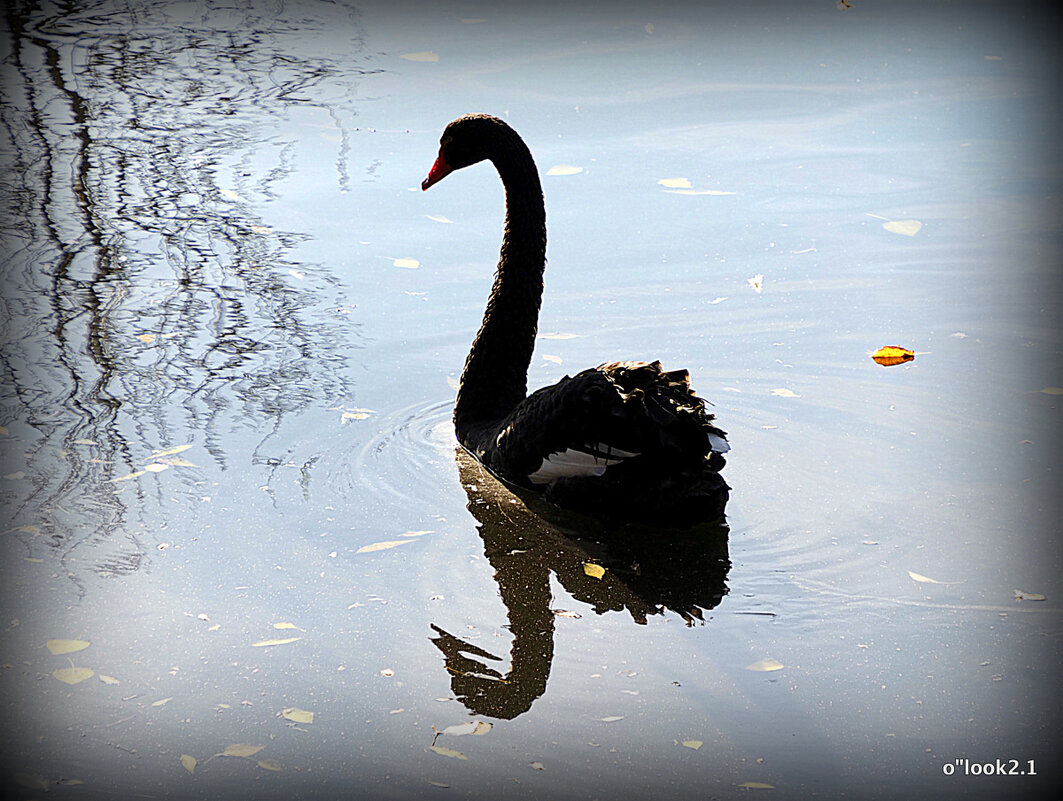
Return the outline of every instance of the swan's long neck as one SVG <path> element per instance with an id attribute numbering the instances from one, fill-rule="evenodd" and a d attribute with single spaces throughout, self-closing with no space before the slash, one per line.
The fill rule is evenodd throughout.
<path id="1" fill-rule="evenodd" d="M 544 201 L 537 171 L 530 153 L 522 141 L 514 134 L 499 142 L 490 158 L 500 174 L 505 190 L 506 204 L 505 229 L 498 266 L 482 324 L 473 342 L 463 370 L 454 413 L 456 432 L 463 445 L 475 450 L 494 424 L 501 420 L 526 397 L 528 369 L 534 346 L 543 287 L 546 238 Z"/>

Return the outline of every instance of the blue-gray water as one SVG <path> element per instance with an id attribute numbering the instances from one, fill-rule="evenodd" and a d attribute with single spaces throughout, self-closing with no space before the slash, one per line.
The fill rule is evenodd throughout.
<path id="1" fill-rule="evenodd" d="M 535 4 L 520 11 L 493 3 L 99 2 L 72 9 L 44 3 L 11 2 L 3 38 L 3 158 L 0 641 L 3 777 L 21 797 L 156 798 L 607 798 L 1039 798 L 1057 782 L 1059 606 L 1060 223 L 1059 72 L 1050 18 L 1027 6 L 820 0 L 792 3 Z M 449 420 L 456 379 L 483 308 L 501 235 L 502 187 L 487 164 L 420 191 L 444 124 L 467 110 L 501 114 L 528 140 L 544 178 L 549 236 L 546 288 L 531 387 L 610 359 L 647 358 L 688 369 L 731 439 L 727 525 L 691 539 L 603 546 L 532 513 L 456 452 Z M 869 354 L 893 343 L 917 351 L 915 361 L 884 369 Z M 1036 776 L 962 775 L 995 762 Z M 435 733 L 472 720 L 493 724 L 482 734 Z"/>

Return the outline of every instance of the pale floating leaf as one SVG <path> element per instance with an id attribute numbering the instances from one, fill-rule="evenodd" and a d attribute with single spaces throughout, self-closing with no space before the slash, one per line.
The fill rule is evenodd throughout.
<path id="1" fill-rule="evenodd" d="M 441 215 L 426 215 L 428 219 L 436 222 L 443 223 L 452 223 L 454 222 L 445 216 Z"/>
<path id="2" fill-rule="evenodd" d="M 555 610 L 551 610 L 554 615 L 558 617 L 563 617 L 567 618 L 580 619 L 581 615 L 577 612 L 566 610 L 557 609 Z"/>
<path id="3" fill-rule="evenodd" d="M 883 228 L 890 232 L 907 236 L 915 236 L 923 226 L 922 222 L 915 220 L 900 220 L 894 221 L 892 220 L 887 222 L 883 223 Z"/>
<path id="4" fill-rule="evenodd" d="M 298 708 L 292 707 L 282 710 L 281 715 L 283 718 L 295 723 L 306 724 L 313 724 L 314 713 L 309 711 Z"/>
<path id="5" fill-rule="evenodd" d="M 420 267 L 420 263 L 418 260 L 411 257 L 403 257 L 401 258 L 392 259 L 393 266 L 406 269 L 416 269 Z"/>
<path id="6" fill-rule="evenodd" d="M 736 785 L 740 788 L 749 789 L 775 789 L 774 785 L 762 782 L 749 781 Z"/>
<path id="7" fill-rule="evenodd" d="M 147 471 L 143 470 L 139 470 L 127 474 L 123 476 L 111 479 L 109 480 L 113 483 L 121 482 L 133 479 L 146 474 Z"/>
<path id="8" fill-rule="evenodd" d="M 754 277 L 747 279 L 747 283 L 753 288 L 756 293 L 761 293 L 763 289 L 763 274 L 756 274 Z"/>
<path id="9" fill-rule="evenodd" d="M 401 55 L 400 57 L 405 60 L 417 62 L 439 62 L 439 57 L 435 52 L 429 51 L 418 51 L 420 52 L 409 53 Z"/>
<path id="10" fill-rule="evenodd" d="M 584 573 L 589 576 L 601 580 L 606 572 L 605 568 L 597 564 L 589 562 L 583 563 Z"/>
<path id="11" fill-rule="evenodd" d="M 613 715 L 615 716 L 608 716 L 597 719 L 602 722 L 614 722 L 619 721 L 624 719 L 624 716 L 619 716 Z"/>
<path id="12" fill-rule="evenodd" d="M 92 669 L 84 667 L 71 667 L 58 669 L 52 673 L 53 677 L 62 682 L 70 685 L 74 685 L 86 680 L 96 674 Z"/>
<path id="13" fill-rule="evenodd" d="M 582 172 L 583 168 L 578 166 L 563 164 L 558 164 L 549 168 L 546 173 L 547 176 L 565 176 L 578 174 Z"/>
<path id="14" fill-rule="evenodd" d="M 470 721 L 466 723 L 449 726 L 440 731 L 443 734 L 453 736 L 460 736 L 469 735 L 482 736 L 488 733 L 492 728 L 492 724 L 484 721 Z"/>
<path id="15" fill-rule="evenodd" d="M 644 28 L 648 34 L 652 35 L 655 29 L 653 23 L 647 23 Z"/>
<path id="16" fill-rule="evenodd" d="M 925 583 L 941 585 L 950 585 L 964 583 L 961 581 L 944 581 L 931 578 L 921 574 L 916 573 L 912 571 L 907 571 L 909 576 L 914 580 L 921 583 Z"/>
<path id="17" fill-rule="evenodd" d="M 187 754 L 181 754 L 180 761 L 182 765 L 190 774 L 194 774 L 194 771 L 197 764 L 196 758 Z"/>
<path id="18" fill-rule="evenodd" d="M 282 770 L 281 764 L 274 760 L 258 760 L 257 765 L 262 769 L 275 772 L 278 772 Z"/>
<path id="19" fill-rule="evenodd" d="M 186 444 L 159 451 L 152 451 L 152 458 L 176 455 L 192 448 L 194 444 Z"/>
<path id="20" fill-rule="evenodd" d="M 1053 395 L 1063 395 L 1063 387 L 1046 387 L 1039 391 L 1044 394 Z"/>
<path id="21" fill-rule="evenodd" d="M 265 747 L 260 745 L 242 744 L 241 743 L 228 745 L 218 756 L 231 756 L 236 757 L 249 758 L 260 752 Z"/>
<path id="22" fill-rule="evenodd" d="M 544 354 L 542 358 L 546 361 L 553 362 L 551 363 L 561 364 L 563 360 L 560 356 L 549 354 Z"/>
<path id="23" fill-rule="evenodd" d="M 8 429 L 4 426 L 0 425 L 0 435 L 6 436 L 10 433 Z M 94 444 L 96 443 L 92 443 L 90 444 Z"/>
<path id="24" fill-rule="evenodd" d="M 693 750 L 697 750 L 701 748 L 703 744 L 703 741 L 697 740 L 684 740 L 681 744 L 685 747 Z"/>
<path id="25" fill-rule="evenodd" d="M 567 340 L 580 337 L 581 335 L 569 333 L 553 332 L 547 333 L 539 334 L 539 339 L 554 340 Z"/>
<path id="26" fill-rule="evenodd" d="M 156 707 L 160 707 L 166 704 L 173 699 L 173 696 L 160 699 L 152 703 L 151 706 Z"/>
<path id="27" fill-rule="evenodd" d="M 287 644 L 303 639 L 300 637 L 289 637 L 291 638 L 269 639 L 253 643 L 251 647 L 266 647 Z"/>
<path id="28" fill-rule="evenodd" d="M 72 639 L 50 639 L 45 644 L 46 648 L 54 655 L 61 655 L 76 652 L 89 647 L 91 643 L 87 641 Z"/>
<path id="29" fill-rule="evenodd" d="M 120 683 L 118 679 L 108 675 L 100 674 L 99 673 L 98 677 L 103 684 L 112 685 L 117 685 Z"/>
<path id="30" fill-rule="evenodd" d="M 1016 602 L 1025 600 L 1032 601 L 1045 601 L 1047 597 L 1043 594 L 1026 592 L 1018 589 L 1013 590 Z"/>
<path id="31" fill-rule="evenodd" d="M 746 666 L 744 669 L 757 672 L 770 672 L 784 669 L 785 666 L 780 662 L 769 657 L 757 661 Z"/>
<path id="32" fill-rule="evenodd" d="M 786 388 L 777 388 L 771 390 L 771 394 L 780 397 L 797 398 L 801 396 Z"/>
<path id="33" fill-rule="evenodd" d="M 430 750 L 437 754 L 445 757 L 458 759 L 461 760 L 468 760 L 467 756 L 459 751 L 440 746 L 431 746 Z"/>
<path id="34" fill-rule="evenodd" d="M 730 191 L 707 189 L 703 190 L 685 189 L 666 189 L 665 192 L 673 194 L 695 196 L 717 196 L 736 195 L 736 192 Z"/>
<path id="35" fill-rule="evenodd" d="M 266 234 L 271 233 L 272 229 L 270 227 L 256 224 L 252 224 L 250 227 L 251 231 L 258 234 Z"/>
<path id="36" fill-rule="evenodd" d="M 289 275 L 299 280 L 305 279 L 305 272 L 292 268 L 288 270 Z"/>
<path id="37" fill-rule="evenodd" d="M 240 197 L 237 192 L 224 188 L 220 188 L 219 192 L 222 196 L 230 200 L 234 201 L 238 201 Z"/>
<path id="38" fill-rule="evenodd" d="M 686 177 L 679 177 L 675 178 L 667 178 L 658 180 L 657 183 L 667 188 L 674 189 L 690 189 L 692 186 L 691 182 Z"/>
<path id="39" fill-rule="evenodd" d="M 274 628 L 279 630 L 288 629 L 299 629 L 295 624 L 288 622 L 278 622 L 272 624 Z"/>
<path id="40" fill-rule="evenodd" d="M 380 675 L 386 678 L 394 677 L 395 671 L 389 668 L 385 668 L 380 671 Z"/>
<path id="41" fill-rule="evenodd" d="M 21 480 L 26 478 L 26 473 L 22 471 L 12 472 L 14 473 L 5 474 L 3 477 L 7 480 Z"/>
<path id="42" fill-rule="evenodd" d="M 434 530 L 412 530 L 404 533 L 400 536 L 407 537 L 416 537 L 423 536 L 429 534 L 434 533 Z"/>
<path id="43" fill-rule="evenodd" d="M 400 540 L 384 541 L 375 543 L 361 547 L 354 553 L 365 553 L 379 551 L 407 544 L 413 540 L 405 539 L 407 540 Z"/>
<path id="44" fill-rule="evenodd" d="M 153 463 L 146 465 L 144 469 L 145 472 L 160 473 L 170 468 L 170 465 L 162 462 L 153 462 Z"/>
<path id="45" fill-rule="evenodd" d="M 195 467 L 198 466 L 180 457 L 171 457 L 157 458 L 156 462 L 167 465 L 177 467 Z"/>
<path id="46" fill-rule="evenodd" d="M 149 334 L 145 334 L 139 335 L 135 338 L 146 344 L 152 343 L 155 339 L 157 335 L 148 333 Z"/>

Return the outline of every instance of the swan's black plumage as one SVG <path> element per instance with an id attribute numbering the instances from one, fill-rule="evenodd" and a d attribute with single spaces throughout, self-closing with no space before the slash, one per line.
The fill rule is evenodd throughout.
<path id="1" fill-rule="evenodd" d="M 527 373 L 533 351 L 543 287 L 546 242 L 545 213 L 541 185 L 531 153 L 514 130 L 496 116 L 466 115 L 448 124 L 441 137 L 439 155 L 421 188 L 426 189 L 454 170 L 490 159 L 502 179 L 506 197 L 506 221 L 500 258 L 484 318 L 464 366 L 454 412 L 457 440 L 494 474 L 516 486 L 537 491 L 560 505 L 606 515 L 673 525 L 721 517 L 730 490 L 719 473 L 729 446 L 703 401 L 692 392 L 686 370 L 664 372 L 659 362 L 611 362 L 583 371 L 527 396 Z"/>

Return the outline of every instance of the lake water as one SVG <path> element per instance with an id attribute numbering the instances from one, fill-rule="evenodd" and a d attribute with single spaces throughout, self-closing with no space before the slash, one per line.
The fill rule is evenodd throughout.
<path id="1" fill-rule="evenodd" d="M 1037 9 L 1002 4 L 833 2 L 500 5 L 486 2 L 100 2 L 72 11 L 47 3 L 13 2 L 3 38 L 2 445 L 0 546 L 3 779 L 23 798 L 487 798 L 1039 798 L 1056 784 L 1060 647 L 1060 162 L 1057 46 Z M 602 361 L 637 357 L 687 369 L 730 437 L 727 522 L 676 536 L 589 528 L 529 509 L 457 452 L 449 418 L 458 374 L 484 306 L 501 234 L 502 188 L 488 164 L 468 169 L 421 193 L 444 124 L 468 110 L 502 115 L 528 140 L 544 179 L 549 237 L 545 300 L 529 381 L 533 388 Z M 915 350 L 915 361 L 882 368 L 869 355 L 884 344 Z"/>

